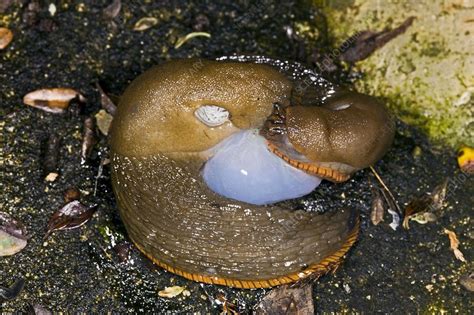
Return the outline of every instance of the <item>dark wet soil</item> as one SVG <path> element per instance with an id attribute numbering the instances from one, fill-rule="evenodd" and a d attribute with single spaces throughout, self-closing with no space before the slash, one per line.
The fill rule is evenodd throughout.
<path id="1" fill-rule="evenodd" d="M 128 240 L 118 214 L 111 189 L 108 166 L 97 179 L 100 161 L 107 154 L 107 139 L 101 135 L 87 164 L 81 166 L 80 157 L 83 120 L 100 110 L 99 94 L 94 84 L 98 81 L 109 94 L 119 95 L 132 79 L 150 67 L 171 58 L 202 57 L 210 58 L 237 53 L 260 54 L 304 62 L 310 61 L 314 49 L 328 50 L 333 47 L 322 17 L 315 9 L 304 3 L 288 2 L 275 4 L 263 0 L 256 3 L 224 1 L 220 4 L 209 1 L 189 4 L 184 1 L 124 1 L 121 11 L 115 19 L 104 18 L 103 11 L 110 1 L 57 2 L 54 17 L 48 11 L 48 5 L 43 3 L 27 12 L 28 1 L 11 5 L 0 19 L 0 26 L 7 26 L 14 31 L 14 40 L 6 50 L 0 51 L 0 98 L 2 146 L 0 208 L 25 223 L 31 237 L 26 248 L 14 256 L 0 258 L 0 285 L 9 286 L 19 277 L 27 280 L 23 291 L 16 299 L 0 304 L 3 312 L 27 311 L 30 305 L 38 304 L 51 311 L 98 312 L 110 311 L 123 312 L 160 311 L 218 313 L 223 308 L 214 301 L 218 293 L 222 293 L 244 313 L 250 313 L 267 290 L 237 290 L 191 282 L 157 268 L 133 248 L 128 262 L 122 262 L 113 247 Z M 313 285 L 317 313 L 337 312 L 392 313 L 472 312 L 472 294 L 459 285 L 459 277 L 472 269 L 472 228 L 473 180 L 459 172 L 453 150 L 430 144 L 423 134 L 399 122 L 394 147 L 376 167 L 402 206 L 415 196 L 432 189 L 446 178 L 450 179 L 447 195 L 448 205 L 437 222 L 421 225 L 412 221 L 410 231 L 389 228 L 390 215 L 377 227 L 370 223 L 371 184 L 378 185 L 369 170 L 361 171 L 347 183 L 336 185 L 325 183 L 322 189 L 309 196 L 301 205 L 319 208 L 355 207 L 360 210 L 363 224 L 360 238 L 336 273 L 322 278 Z M 76 230 L 56 232 L 48 240 L 43 239 L 48 219 L 63 203 L 63 191 L 70 186 L 80 188 L 86 205 L 99 204 L 99 209 L 90 222 Z M 65 114 L 55 115 L 21 104 L 23 95 L 35 89 L 59 86 L 72 87 L 82 92 L 88 100 L 86 105 L 73 103 Z M 59 178 L 53 183 L 45 182 L 43 171 L 45 143 L 52 133 L 60 137 Z M 455 231 L 461 242 L 460 247 L 469 263 L 463 263 L 453 257 L 444 228 Z M 190 297 L 160 298 L 157 291 L 173 285 L 185 286 L 191 293 Z M 320 33 L 318 38 L 288 36 L 288 31 L 305 22 Z M 132 31 L 133 23 L 145 16 L 157 16 L 159 24 L 144 32 Z M 173 48 L 177 38 L 193 31 L 207 31 L 212 38 L 195 38 L 178 49 Z M 421 155 L 413 156 L 415 147 L 421 148 Z"/>

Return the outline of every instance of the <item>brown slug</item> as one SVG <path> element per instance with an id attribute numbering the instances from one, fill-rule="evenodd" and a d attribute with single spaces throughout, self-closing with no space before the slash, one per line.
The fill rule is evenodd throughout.
<path id="1" fill-rule="evenodd" d="M 244 61 L 237 59 L 216 61 L 191 59 L 170 61 L 150 69 L 133 81 L 123 94 L 113 123 L 111 135 L 112 167 L 112 181 L 121 216 L 130 238 L 144 254 L 166 270 L 195 281 L 245 288 L 264 288 L 297 281 L 310 275 L 317 276 L 335 268 L 357 238 L 360 219 L 354 210 L 342 209 L 319 214 L 307 211 L 287 209 L 277 202 L 302 196 L 313 190 L 323 178 L 336 182 L 347 180 L 353 172 L 375 163 L 390 147 L 394 133 L 393 122 L 387 110 L 372 97 L 340 89 L 321 78 L 307 72 L 299 78 L 290 73 L 295 69 L 282 62 L 271 63 L 250 59 Z M 301 88 L 301 78 L 309 76 L 314 83 Z"/>

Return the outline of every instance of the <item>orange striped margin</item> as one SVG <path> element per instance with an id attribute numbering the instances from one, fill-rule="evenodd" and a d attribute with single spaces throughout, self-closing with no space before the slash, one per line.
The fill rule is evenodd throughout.
<path id="1" fill-rule="evenodd" d="M 286 155 L 279 150 L 276 146 L 271 143 L 267 141 L 267 144 L 270 151 L 291 165 L 308 173 L 330 180 L 334 182 L 342 182 L 348 180 L 351 176 L 327 167 L 319 167 L 310 163 L 300 162 L 296 160 L 291 159 Z"/>
<path id="2" fill-rule="evenodd" d="M 332 254 L 326 257 L 321 261 L 311 265 L 307 268 L 299 272 L 295 272 L 281 277 L 271 279 L 253 280 L 243 279 L 243 280 L 219 277 L 214 277 L 190 273 L 161 262 L 145 251 L 137 243 L 132 240 L 138 249 L 148 258 L 161 267 L 170 272 L 181 276 L 187 279 L 208 284 L 222 285 L 231 287 L 247 289 L 268 288 L 280 285 L 287 284 L 299 281 L 310 276 L 319 277 L 331 271 L 335 271 L 341 262 L 343 257 L 349 250 L 358 238 L 360 223 L 359 216 L 354 226 L 342 247 Z"/>

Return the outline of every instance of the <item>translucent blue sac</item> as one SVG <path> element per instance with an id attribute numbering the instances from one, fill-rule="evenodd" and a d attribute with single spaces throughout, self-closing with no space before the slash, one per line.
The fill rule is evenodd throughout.
<path id="1" fill-rule="evenodd" d="M 204 180 L 213 191 L 223 196 L 245 202 L 258 205 L 269 204 L 289 199 L 301 197 L 309 193 L 317 187 L 321 182 L 320 178 L 310 175 L 290 165 L 272 153 L 267 149 L 266 140 L 258 134 L 258 130 L 246 130 L 233 135 L 219 144 L 214 148 L 215 153 L 211 159 L 206 162 L 202 172 Z"/>

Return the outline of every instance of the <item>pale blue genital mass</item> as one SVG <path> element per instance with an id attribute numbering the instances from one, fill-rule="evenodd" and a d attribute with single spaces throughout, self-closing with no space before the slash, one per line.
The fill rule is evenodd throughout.
<path id="1" fill-rule="evenodd" d="M 269 151 L 264 138 L 258 134 L 258 130 L 246 130 L 237 133 L 226 139 L 213 148 L 214 155 L 206 162 L 202 172 L 204 180 L 213 191 L 223 196 L 245 202 L 258 205 L 269 204 L 289 199 L 301 197 L 309 193 L 317 187 L 321 182 L 320 178 L 310 175 L 292 166 Z"/>

